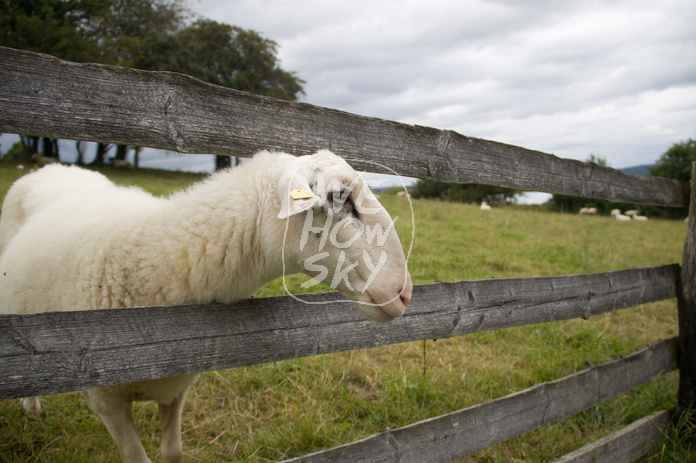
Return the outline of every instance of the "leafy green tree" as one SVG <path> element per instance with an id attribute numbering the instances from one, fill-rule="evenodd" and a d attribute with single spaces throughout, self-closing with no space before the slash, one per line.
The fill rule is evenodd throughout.
<path id="1" fill-rule="evenodd" d="M 198 20 L 174 34 L 153 36 L 152 53 L 140 64 L 144 68 L 155 70 L 181 72 L 210 83 L 257 94 L 294 101 L 303 93 L 303 81 L 294 73 L 283 70 L 279 65 L 277 57 L 277 44 L 273 41 L 262 37 L 256 32 L 206 19 Z M 230 165 L 232 158 L 225 156 L 216 156 L 216 170 Z"/>
<path id="2" fill-rule="evenodd" d="M 6 152 L 1 155 L 2 159 L 17 161 L 23 160 L 24 154 L 24 145 L 20 142 L 15 142 Z"/>
<path id="3" fill-rule="evenodd" d="M 90 28 L 95 36 L 99 38 L 99 56 L 97 60 L 102 63 L 149 70 L 154 70 L 147 66 L 147 57 L 152 54 L 152 45 L 158 37 L 175 33 L 182 28 L 189 13 L 184 0 L 95 0 L 103 5 L 98 14 L 91 17 Z"/>
<path id="4" fill-rule="evenodd" d="M 88 1 L 71 0 L 67 1 L 55 0 L 0 0 L 0 46 L 10 47 L 50 54 L 64 59 L 81 62 L 87 61 L 97 53 L 97 44 L 89 36 L 83 26 L 95 9 L 95 5 Z M 25 162 L 43 146 L 43 155 L 58 158 L 57 141 L 50 139 L 39 140 L 39 137 L 22 136 Z"/>
<path id="5" fill-rule="evenodd" d="M 89 35 L 83 26 L 89 21 L 89 17 L 98 9 L 94 3 L 85 1 L 73 0 L 64 1 L 58 0 L 0 0 L 0 45 L 10 47 L 50 54 L 68 60 L 81 62 L 90 60 L 95 56 L 97 49 L 97 44 Z"/>
<path id="6" fill-rule="evenodd" d="M 0 0 L 0 45 L 47 53 L 72 61 L 90 61 L 149 70 L 170 71 L 188 74 L 207 82 L 240 90 L 295 101 L 303 91 L 303 82 L 296 74 L 281 69 L 277 57 L 277 44 L 254 31 L 203 19 L 187 24 L 192 15 L 185 0 Z M 26 138 L 27 155 L 33 154 L 41 147 L 55 151 L 56 143 Z M 111 146 L 99 144 L 94 163 L 102 163 Z M 128 147 L 116 147 L 115 158 L 126 158 Z M 230 157 L 218 156 L 217 168 L 229 165 Z"/>
<path id="7" fill-rule="evenodd" d="M 687 182 L 691 181 L 692 165 L 696 160 L 696 140 L 690 139 L 679 143 L 676 143 L 661 156 L 654 167 L 650 168 L 650 175 L 675 179 Z"/>
<path id="8" fill-rule="evenodd" d="M 689 139 L 671 146 L 666 152 L 661 155 L 654 167 L 650 168 L 650 175 L 675 179 L 687 182 L 691 181 L 692 165 L 696 160 L 696 140 Z M 688 208 L 646 207 L 647 212 L 656 215 L 660 215 L 665 218 L 680 219 L 684 218 L 688 213 Z"/>
<path id="9" fill-rule="evenodd" d="M 85 28 L 91 36 L 98 39 L 98 53 L 91 60 L 102 63 L 149 70 L 154 70 L 147 66 L 147 57 L 152 54 L 152 45 L 158 37 L 174 34 L 183 27 L 185 19 L 189 13 L 183 0 L 90 0 L 100 5 L 87 20 Z M 97 145 L 93 164 L 104 164 L 106 155 L 111 151 L 112 146 L 101 143 Z M 130 150 L 128 146 L 118 145 L 114 152 L 114 159 L 125 159 Z"/>

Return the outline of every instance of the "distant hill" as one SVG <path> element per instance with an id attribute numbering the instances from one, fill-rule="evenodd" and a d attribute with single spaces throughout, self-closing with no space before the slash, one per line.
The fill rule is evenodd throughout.
<path id="1" fill-rule="evenodd" d="M 645 176 L 650 175 L 649 169 L 655 166 L 655 164 L 650 165 L 642 165 L 619 169 L 622 172 L 633 175 L 638 175 Z"/>

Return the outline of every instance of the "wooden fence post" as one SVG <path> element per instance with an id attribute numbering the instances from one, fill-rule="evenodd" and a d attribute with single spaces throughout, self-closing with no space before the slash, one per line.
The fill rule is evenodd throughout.
<path id="1" fill-rule="evenodd" d="M 696 180 L 696 162 L 692 167 L 692 178 L 691 201 L 689 209 L 689 216 L 684 247 L 680 286 L 678 293 L 679 321 L 679 363 L 680 377 L 678 397 L 678 408 L 680 413 L 689 411 L 696 414 L 696 188 L 693 184 Z M 692 420 L 696 421 L 696 415 L 692 415 Z"/>

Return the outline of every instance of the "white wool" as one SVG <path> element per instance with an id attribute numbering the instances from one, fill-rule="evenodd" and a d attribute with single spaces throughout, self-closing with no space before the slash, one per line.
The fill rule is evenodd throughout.
<path id="1" fill-rule="evenodd" d="M 139 189 L 114 186 L 105 176 L 75 167 L 49 165 L 16 181 L 6 196 L 0 221 L 0 298 L 5 313 L 20 313 L 179 304 L 194 302 L 232 302 L 252 295 L 261 285 L 284 274 L 302 272 L 317 278 L 317 272 L 306 263 L 323 250 L 332 266 L 343 259 L 356 264 L 345 279 L 325 281 L 356 302 L 367 318 L 385 322 L 402 315 L 413 289 L 401 246 L 391 219 L 356 172 L 339 157 L 325 150 L 314 155 L 297 158 L 287 154 L 263 152 L 236 168 L 216 173 L 185 191 L 160 199 Z M 89 405 L 101 417 L 128 461 L 148 461 L 132 426 L 123 417 L 133 399 L 155 399 L 168 411 L 166 427 L 178 429 L 183 399 L 197 375 L 184 376 L 89 390 L 84 392 Z M 163 435 L 163 459 L 176 461 L 181 453 L 179 431 Z M 308 224 L 319 230 L 325 222 L 333 226 L 331 238 L 341 243 L 353 242 L 350 247 L 322 246 L 328 233 L 305 233 Z M 380 245 L 368 241 L 365 233 L 356 235 L 356 231 L 379 226 L 386 231 Z M 335 199 L 337 188 L 351 187 L 349 207 Z M 292 199 L 289 194 L 291 190 L 311 191 L 308 198 Z M 26 401 L 29 408 L 41 410 L 38 402 Z M 380 273 L 370 272 L 385 257 Z M 355 207 L 354 217 L 345 211 Z M 335 217 L 327 212 L 333 204 Z M 332 193 L 336 203 L 328 202 Z"/>
<path id="2" fill-rule="evenodd" d="M 611 212 L 611 216 L 615 218 L 618 221 L 622 222 L 626 222 L 631 221 L 631 217 L 621 214 L 621 211 L 618 209 L 613 209 Z"/>
<path id="3" fill-rule="evenodd" d="M 279 205 L 277 180 L 278 166 L 286 162 L 295 165 L 300 159 L 284 154 L 264 153 L 232 170 L 215 174 L 207 180 L 169 198 L 157 198 L 137 188 L 117 187 L 101 175 L 74 167 L 50 165 L 16 183 L 5 202 L 0 230 L 0 267 L 2 278 L 0 297 L 4 302 L 3 311 L 11 313 L 30 313 L 44 311 L 79 310 L 140 305 L 169 305 L 197 301 L 231 302 L 249 296 L 263 284 L 283 273 L 278 244 L 283 242 L 285 222 L 277 219 Z M 296 262 L 286 262 L 288 273 L 304 271 Z M 351 169 L 341 161 L 333 170 Z M 302 227 L 302 220 L 294 220 L 293 225 Z"/>

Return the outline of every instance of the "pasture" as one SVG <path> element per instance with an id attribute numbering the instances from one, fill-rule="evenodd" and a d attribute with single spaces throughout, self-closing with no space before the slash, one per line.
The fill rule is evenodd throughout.
<path id="1" fill-rule="evenodd" d="M 628 354 L 650 342 L 678 334 L 675 299 L 581 320 L 499 330 L 437 341 L 416 342 L 202 374 L 189 395 L 183 417 L 184 452 L 188 461 L 276 461 L 351 441 L 508 394 Z M 496 208 L 486 213 L 474 205 L 414 200 L 415 238 L 409 266 L 415 284 L 460 280 L 559 275 L 597 272 L 680 262 L 686 225 L 679 221 L 617 222 L 609 218 L 554 214 L 523 207 Z M 0 402 L 0 461 L 119 461 L 120 455 L 97 416 L 90 412 L 78 392 L 47 397 L 44 401 L 44 415 L 39 419 L 22 413 L 17 401 Z M 565 420 L 487 450 L 464 460 L 468 462 L 549 461 L 656 410 L 671 409 L 676 403 L 677 373 L 672 373 L 637 390 Z M 194 174 L 104 170 L 120 184 L 139 185 L 156 194 L 168 194 L 199 178 Z M 159 455 L 157 407 L 152 403 L 138 403 L 134 413 L 146 449 L 150 455 Z M 380 199 L 393 217 L 399 216 L 395 226 L 407 247 L 411 237 L 410 207 L 407 199 L 384 195 Z M 688 461 L 686 451 L 678 446 L 655 449 L 653 461 Z M 22 174 L 12 164 L 0 163 L 0 194 L 4 195 L 12 180 Z M 259 291 L 258 296 L 283 294 L 282 282 L 276 280 Z M 299 292 L 302 278 L 290 278 L 291 290 Z"/>

